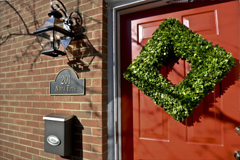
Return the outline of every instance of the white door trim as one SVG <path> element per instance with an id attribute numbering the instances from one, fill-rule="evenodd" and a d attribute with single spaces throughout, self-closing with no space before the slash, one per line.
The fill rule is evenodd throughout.
<path id="1" fill-rule="evenodd" d="M 120 73 L 121 73 L 120 67 L 121 62 L 120 55 L 120 16 L 123 15 L 154 8 L 162 6 L 171 4 L 172 0 L 136 0 L 138 1 L 131 2 L 127 1 L 123 1 L 122 3 L 115 6 L 111 6 L 111 2 L 108 1 L 108 39 L 108 159 L 122 160 L 121 129 L 121 85 L 120 81 L 121 77 Z"/>

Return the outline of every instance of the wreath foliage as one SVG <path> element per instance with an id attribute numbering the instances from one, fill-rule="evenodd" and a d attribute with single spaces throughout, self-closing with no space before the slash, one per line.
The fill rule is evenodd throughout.
<path id="1" fill-rule="evenodd" d="M 142 49 L 139 56 L 133 61 L 124 73 L 124 77 L 131 82 L 153 100 L 156 105 L 160 106 L 176 120 L 180 122 L 187 118 L 209 92 L 213 91 L 218 82 L 220 82 L 235 65 L 235 60 L 230 53 L 228 53 L 221 47 L 214 45 L 206 40 L 200 35 L 190 30 L 175 19 L 170 18 L 165 20 L 153 34 L 153 36 Z M 159 68 L 167 62 L 173 55 L 174 55 L 191 63 L 192 67 L 184 80 L 177 85 L 173 85 L 159 73 Z"/>

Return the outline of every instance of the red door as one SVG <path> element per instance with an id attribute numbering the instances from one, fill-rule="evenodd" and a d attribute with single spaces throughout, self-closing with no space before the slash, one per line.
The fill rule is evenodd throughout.
<path id="1" fill-rule="evenodd" d="M 210 94 L 204 98 L 203 102 L 196 108 L 191 116 L 182 123 L 176 121 L 165 112 L 162 108 L 155 105 L 153 101 L 133 85 L 122 78 L 122 96 L 121 100 L 122 104 L 122 143 L 123 159 L 187 159 L 191 160 L 200 159 L 207 159 L 226 160 L 234 159 L 234 152 L 240 149 L 240 137 L 235 132 L 235 127 L 239 126 L 240 122 L 240 103 L 239 62 L 239 1 L 230 2 L 172 12 L 167 11 L 172 6 L 163 7 L 165 14 L 157 14 L 157 10 L 153 10 L 154 15 L 149 11 L 144 13 L 150 13 L 148 17 L 144 17 L 143 12 L 132 15 L 128 15 L 122 18 L 122 28 L 131 28 L 131 32 L 126 31 L 121 35 L 122 73 L 126 68 L 139 54 L 142 48 L 152 36 L 152 34 L 165 19 L 170 17 L 179 19 L 186 26 L 200 34 L 206 39 L 226 49 L 227 52 L 231 52 L 236 60 L 237 64 L 222 82 L 215 87 L 215 92 Z M 185 60 L 177 59 L 171 59 L 167 66 L 161 68 L 159 72 L 175 85 L 182 81 L 186 77 L 186 73 L 191 69 Z M 126 44 L 131 37 L 131 45 Z"/>

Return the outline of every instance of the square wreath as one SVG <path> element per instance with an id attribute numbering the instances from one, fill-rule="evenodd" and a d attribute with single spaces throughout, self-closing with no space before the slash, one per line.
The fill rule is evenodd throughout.
<path id="1" fill-rule="evenodd" d="M 209 42 L 200 35 L 190 30 L 176 19 L 169 18 L 165 20 L 153 34 L 153 36 L 142 49 L 139 56 L 132 62 L 124 73 L 124 77 L 131 82 L 153 100 L 156 105 L 160 106 L 176 120 L 181 122 L 188 117 L 208 93 L 214 90 L 214 88 L 226 75 L 235 65 L 235 60 L 230 53 L 226 53 L 225 49 L 216 45 L 212 45 L 212 42 Z M 167 63 L 167 62 L 173 55 L 185 60 L 193 66 L 184 80 L 177 85 L 173 85 L 160 74 L 158 68 Z"/>

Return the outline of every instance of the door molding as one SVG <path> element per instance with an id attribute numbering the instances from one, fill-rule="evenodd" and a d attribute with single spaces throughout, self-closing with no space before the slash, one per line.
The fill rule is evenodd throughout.
<path id="1" fill-rule="evenodd" d="M 172 0 L 140 0 L 136 1 L 132 2 L 126 1 L 121 3 L 115 4 L 108 1 L 108 159 L 122 159 L 121 128 L 121 83 L 120 81 L 121 77 L 120 73 L 121 73 L 120 67 L 121 69 L 120 50 L 120 16 L 132 13 L 149 9 L 157 8 L 158 7 L 172 4 Z"/>
<path id="2" fill-rule="evenodd" d="M 109 135 L 108 142 L 108 159 L 122 159 L 122 147 L 121 140 L 122 142 L 121 131 L 121 78 L 121 74 L 120 45 L 120 17 L 123 15 L 155 8 L 167 5 L 173 4 L 175 2 L 172 0 L 126 0 L 123 2 L 118 3 L 110 2 L 112 0 L 104 0 L 108 2 L 108 137 Z M 184 2 L 182 3 L 189 2 L 194 2 L 195 0 L 191 1 L 187 0 L 178 0 L 179 3 Z M 216 0 L 214 3 L 220 3 L 225 1 Z M 235 0 L 229 0 L 234 2 Z"/>

